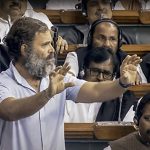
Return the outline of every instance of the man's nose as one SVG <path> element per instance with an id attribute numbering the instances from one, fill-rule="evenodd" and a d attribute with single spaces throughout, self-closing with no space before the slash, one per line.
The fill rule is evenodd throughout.
<path id="1" fill-rule="evenodd" d="M 107 47 L 110 47 L 110 41 L 111 40 L 107 39 L 105 40 L 103 45 Z"/>
<path id="2" fill-rule="evenodd" d="M 97 77 L 97 79 L 99 82 L 104 81 L 103 74 L 104 73 L 100 73 Z"/>

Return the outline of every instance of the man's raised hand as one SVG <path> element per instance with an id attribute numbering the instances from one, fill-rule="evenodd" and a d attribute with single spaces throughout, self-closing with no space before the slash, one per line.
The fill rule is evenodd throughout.
<path id="1" fill-rule="evenodd" d="M 70 82 L 66 83 L 64 81 L 65 74 L 66 75 L 70 69 L 70 65 L 69 67 L 68 63 L 66 63 L 62 66 L 56 67 L 56 69 L 50 73 L 52 74 L 49 75 L 50 83 L 49 81 L 49 86 L 47 90 L 49 97 L 51 97 L 61 92 L 67 88 L 70 87 L 74 86 L 74 83 Z"/>
<path id="2" fill-rule="evenodd" d="M 129 54 L 123 61 L 121 66 L 120 69 L 120 77 L 121 83 L 123 83 L 125 85 L 135 85 L 136 83 L 137 70 L 137 66 L 142 60 L 136 55 L 129 56 Z"/>

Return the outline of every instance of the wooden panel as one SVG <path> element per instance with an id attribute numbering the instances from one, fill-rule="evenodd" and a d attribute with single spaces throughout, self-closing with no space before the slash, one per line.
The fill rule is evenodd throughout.
<path id="1" fill-rule="evenodd" d="M 113 20 L 114 20 L 118 23 L 139 23 L 140 19 L 139 21 L 139 12 L 138 11 L 128 10 L 113 10 Z"/>
<path id="2" fill-rule="evenodd" d="M 65 138 L 68 139 L 79 139 L 77 138 L 83 139 L 81 138 L 93 139 L 94 135 L 94 127 L 93 129 L 94 123 L 65 123 L 64 127 L 65 131 Z"/>
<path id="3" fill-rule="evenodd" d="M 135 126 L 134 128 L 134 123 L 126 122 L 120 122 L 110 121 L 112 122 L 106 121 L 108 122 L 98 122 L 94 127 L 94 133 L 97 139 L 104 140 L 113 140 L 118 139 L 132 132 L 136 131 Z"/>
<path id="4" fill-rule="evenodd" d="M 144 54 L 145 56 L 145 54 L 150 52 L 150 44 L 132 44 L 130 45 L 124 45 L 120 48 L 125 51 L 130 55 L 135 54 L 136 54 L 142 57 Z M 61 59 L 65 59 L 67 53 L 70 52 L 74 51 L 78 48 L 81 47 L 85 47 L 84 45 L 80 44 L 71 44 L 73 45 L 69 45 L 68 51 L 63 54 L 59 54 L 58 57 L 58 59 L 63 60 Z"/>
<path id="5" fill-rule="evenodd" d="M 147 93 L 150 92 L 150 84 L 140 84 L 142 85 L 138 85 L 130 87 L 129 90 L 133 91 L 135 94 L 137 98 L 139 98 L 143 96 Z"/>
<path id="6" fill-rule="evenodd" d="M 132 44 L 128 45 L 124 45 L 120 48 L 125 51 L 129 54 L 132 55 L 132 54 L 136 54 L 140 56 L 142 56 L 147 53 L 150 52 L 150 44 Z"/>
<path id="7" fill-rule="evenodd" d="M 63 11 L 61 14 L 61 19 L 62 23 L 67 24 L 85 24 L 87 21 L 85 16 L 83 16 L 81 11 Z"/>
<path id="8" fill-rule="evenodd" d="M 83 24 L 87 23 L 87 20 L 85 16 L 83 16 L 81 11 L 75 10 L 49 10 L 39 9 L 35 9 L 35 11 L 40 12 L 42 12 L 46 14 L 51 21 L 52 23 L 56 23 L 73 24 Z M 139 23 L 140 19 L 139 21 L 139 13 L 138 11 L 126 10 L 113 10 L 113 20 L 114 20 L 119 23 Z"/>
<path id="9" fill-rule="evenodd" d="M 150 24 L 150 11 L 141 11 L 139 18 L 141 23 L 146 24 Z"/>
<path id="10" fill-rule="evenodd" d="M 65 139 L 92 139 L 107 140 L 105 141 L 117 139 L 130 133 L 135 131 L 135 129 L 133 123 L 124 123 L 127 125 L 122 125 L 122 122 L 120 125 L 120 122 L 105 122 L 105 125 L 101 125 L 101 122 L 97 122 L 93 123 L 65 123 L 64 126 L 65 135 Z M 107 125 L 111 123 L 115 125 Z"/>

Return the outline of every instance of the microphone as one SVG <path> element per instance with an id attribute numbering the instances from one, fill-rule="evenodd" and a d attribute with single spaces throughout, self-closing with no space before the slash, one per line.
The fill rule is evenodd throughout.
<path id="1" fill-rule="evenodd" d="M 58 56 L 57 47 L 58 33 L 58 27 L 54 26 L 52 26 L 51 29 L 53 32 L 53 47 L 55 51 L 55 63 L 57 66 L 57 60 Z"/>
<path id="2" fill-rule="evenodd" d="M 118 119 L 118 123 L 122 122 L 121 121 L 121 111 L 122 103 L 123 93 L 119 98 L 119 110 Z"/>

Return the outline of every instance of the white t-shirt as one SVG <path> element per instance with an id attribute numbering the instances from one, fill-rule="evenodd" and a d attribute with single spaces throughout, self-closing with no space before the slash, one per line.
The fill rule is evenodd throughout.
<path id="1" fill-rule="evenodd" d="M 101 102 L 97 103 L 96 102 L 94 103 L 74 103 L 73 101 L 69 100 L 67 100 L 65 106 L 65 111 L 64 122 L 70 123 L 68 122 L 75 123 L 91 123 L 95 122 L 97 115 L 98 112 L 100 108 L 102 103 Z"/>
<path id="2" fill-rule="evenodd" d="M 66 10 L 71 9 L 75 9 L 75 5 L 80 2 L 78 1 L 80 0 L 49 0 L 46 5 L 46 9 L 53 10 L 57 10 L 62 9 Z"/>

